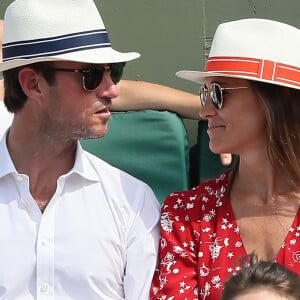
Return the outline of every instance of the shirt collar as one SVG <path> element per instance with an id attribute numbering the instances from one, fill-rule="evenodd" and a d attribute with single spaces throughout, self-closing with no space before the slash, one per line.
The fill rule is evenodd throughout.
<path id="1" fill-rule="evenodd" d="M 87 153 L 83 150 L 81 145 L 78 140 L 75 158 L 75 162 L 73 168 L 66 174 L 63 176 L 67 176 L 74 173 L 78 174 L 88 180 L 95 181 L 99 181 L 99 176 L 95 169 L 88 158 Z"/>
<path id="2" fill-rule="evenodd" d="M 100 181 L 98 174 L 92 165 L 88 158 L 86 153 L 82 148 L 79 142 L 77 142 L 77 146 L 75 158 L 75 162 L 73 168 L 66 174 L 62 175 L 62 177 L 67 177 L 75 173 L 90 181 Z M 15 173 L 16 174 L 18 173 L 11 159 L 9 152 L 8 152 L 6 140 L 8 131 L 1 137 L 0 146 L 0 155 L 1 161 L 0 174 L 0 178 L 6 175 Z"/>
<path id="3" fill-rule="evenodd" d="M 13 163 L 11 159 L 10 155 L 8 151 L 6 141 L 8 132 L 7 130 L 5 134 L 3 134 L 3 135 L 0 142 L 0 153 L 1 163 L 0 174 L 0 178 L 3 177 L 8 174 L 13 173 L 17 173 L 17 172 Z"/>

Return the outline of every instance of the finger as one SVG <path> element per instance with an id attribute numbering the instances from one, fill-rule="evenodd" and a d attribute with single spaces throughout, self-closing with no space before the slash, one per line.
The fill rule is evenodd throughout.
<path id="1" fill-rule="evenodd" d="M 229 153 L 225 153 L 227 154 L 221 154 L 220 157 L 221 161 L 224 166 L 230 165 L 232 161 L 232 155 Z"/>

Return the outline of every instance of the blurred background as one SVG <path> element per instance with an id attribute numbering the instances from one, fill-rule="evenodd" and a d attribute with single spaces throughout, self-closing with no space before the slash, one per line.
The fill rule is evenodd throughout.
<path id="1" fill-rule="evenodd" d="M 176 71 L 184 69 L 197 70 L 204 70 L 205 59 L 208 54 L 213 35 L 217 26 L 221 22 L 243 18 L 268 18 L 284 22 L 300 28 L 300 0 L 288 0 L 284 1 L 276 0 L 94 0 L 100 11 L 110 35 L 111 43 L 116 49 L 126 51 L 136 51 L 142 54 L 141 58 L 127 65 L 124 77 L 126 79 L 147 81 L 165 85 L 198 94 L 199 87 L 195 84 L 179 78 L 175 76 Z M 197 136 L 197 121 L 189 120 L 183 120 L 188 132 L 190 146 L 195 144 Z M 0 17 L 4 18 L 5 9 L 13 0 L 0 0 Z"/>

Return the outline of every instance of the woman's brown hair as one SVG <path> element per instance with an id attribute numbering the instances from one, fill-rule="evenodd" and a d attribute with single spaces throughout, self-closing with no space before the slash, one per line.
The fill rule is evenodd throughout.
<path id="1" fill-rule="evenodd" d="M 251 84 L 257 92 L 262 102 L 265 111 L 267 124 L 267 145 L 269 157 L 274 170 L 286 170 L 291 182 L 295 187 L 299 187 L 300 183 L 300 90 L 285 87 L 276 85 L 252 81 Z"/>
<path id="2" fill-rule="evenodd" d="M 279 171 L 285 170 L 291 184 L 297 189 L 300 185 L 300 90 L 285 87 L 277 85 L 269 84 L 260 82 L 250 81 L 251 85 L 257 93 L 261 101 L 266 116 L 267 130 L 266 136 L 267 140 L 267 150 L 270 161 L 275 173 Z M 231 187 L 239 164 L 239 157 L 237 157 L 230 178 L 229 187 Z"/>

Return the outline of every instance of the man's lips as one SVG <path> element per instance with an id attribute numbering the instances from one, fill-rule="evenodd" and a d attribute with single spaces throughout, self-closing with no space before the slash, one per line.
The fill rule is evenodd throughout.
<path id="1" fill-rule="evenodd" d="M 107 106 L 103 107 L 95 112 L 97 114 L 105 114 L 110 113 L 110 110 L 111 106 Z"/>
<path id="2" fill-rule="evenodd" d="M 100 110 L 95 113 L 97 114 L 101 114 L 110 112 L 109 109 L 105 108 L 105 109 Z"/>

